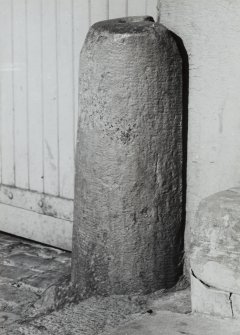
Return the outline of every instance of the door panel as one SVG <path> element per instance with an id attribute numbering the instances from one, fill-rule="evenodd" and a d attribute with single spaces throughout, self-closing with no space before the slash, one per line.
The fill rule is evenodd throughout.
<path id="1" fill-rule="evenodd" d="M 104 19 L 128 15 L 139 15 L 150 14 L 155 15 L 156 0 L 18 0 L 0 0 L 0 230 L 66 249 L 71 251 L 71 241 L 73 214 L 74 180 L 74 158 L 78 113 L 78 68 L 80 51 L 90 24 Z"/>

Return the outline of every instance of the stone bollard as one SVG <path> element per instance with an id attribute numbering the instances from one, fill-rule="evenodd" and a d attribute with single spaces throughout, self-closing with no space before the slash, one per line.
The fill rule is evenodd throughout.
<path id="1" fill-rule="evenodd" d="M 232 189 L 220 192 L 203 199 L 200 204 L 196 215 L 195 226 L 193 227 L 192 238 L 191 255 L 190 259 L 191 265 L 191 288 L 192 308 L 193 312 L 215 315 L 223 317 L 232 317 L 240 319 L 240 221 L 240 188 L 232 188 Z"/>
<path id="2" fill-rule="evenodd" d="M 79 89 L 80 107 L 76 155 L 75 196 L 73 235 L 72 283 L 77 286 L 80 296 L 141 293 L 148 293 L 159 289 L 173 287 L 182 271 L 181 262 L 183 242 L 182 237 L 182 104 L 182 61 L 175 41 L 170 31 L 149 17 L 130 17 L 98 22 L 91 27 L 86 38 L 80 57 Z"/>

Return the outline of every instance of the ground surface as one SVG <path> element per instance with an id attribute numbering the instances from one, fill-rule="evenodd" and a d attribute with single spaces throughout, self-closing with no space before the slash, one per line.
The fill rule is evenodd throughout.
<path id="1" fill-rule="evenodd" d="M 69 305 L 60 310 L 48 310 L 51 306 L 53 290 L 59 279 L 69 274 L 71 254 L 66 252 L 51 248 L 0 233 L 0 335 L 7 335 L 96 335 L 100 334 L 129 335 L 171 335 L 180 334 L 193 335 L 222 334 L 240 334 L 240 324 L 233 320 L 224 320 L 191 315 L 190 292 L 184 280 L 175 288 L 168 292 L 160 291 L 148 296 L 115 296 L 103 298 L 95 297 L 76 304 Z"/>
<path id="2" fill-rule="evenodd" d="M 54 284 L 57 279 L 69 271 L 71 258 L 71 253 L 47 247 L 42 245 L 4 234 L 0 233 L 0 327 L 2 328 L 16 320 L 20 320 L 24 317 L 29 314 L 34 304 L 49 287 Z"/>
<path id="3" fill-rule="evenodd" d="M 182 334 L 189 335 L 240 335 L 240 324 L 236 320 L 232 321 L 221 319 L 216 319 L 204 316 L 194 315 L 179 314 L 165 311 L 157 311 L 155 315 L 151 316 L 145 316 L 139 320 L 137 320 L 120 327 L 116 330 L 110 333 L 113 335 L 178 335 Z"/>

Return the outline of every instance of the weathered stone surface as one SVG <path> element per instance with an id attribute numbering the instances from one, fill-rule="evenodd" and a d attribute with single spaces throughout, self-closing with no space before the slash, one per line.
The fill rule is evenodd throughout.
<path id="1" fill-rule="evenodd" d="M 231 318 L 233 317 L 231 296 L 230 293 L 224 291 L 209 287 L 199 280 L 195 276 L 191 275 L 191 292 L 192 312 L 196 312 L 206 314 L 218 316 Z"/>
<path id="2" fill-rule="evenodd" d="M 231 294 L 230 299 L 231 299 L 231 303 L 233 315 L 234 318 L 239 319 L 240 319 L 240 295 L 238 294 Z"/>
<path id="3" fill-rule="evenodd" d="M 191 266 L 195 276 L 208 285 L 228 292 L 240 294 L 240 217 L 240 188 L 232 189 L 217 193 L 203 200 L 200 204 L 196 217 L 195 225 L 193 228 L 193 233 L 191 253 Z"/>
<path id="4" fill-rule="evenodd" d="M 192 312 L 196 312 L 199 313 L 212 315 L 226 318 L 227 317 L 229 318 L 240 319 L 240 295 L 214 288 L 207 285 L 202 281 L 197 278 L 192 274 L 191 277 L 191 292 Z"/>
<path id="5" fill-rule="evenodd" d="M 173 36 L 165 27 L 153 22 L 151 18 L 135 18 L 104 21 L 93 25 L 88 33 L 80 58 L 80 111 L 76 157 L 75 197 L 72 270 L 72 280 L 78 286 L 79 294 L 83 297 L 93 294 L 122 294 L 134 292 L 148 292 L 173 286 L 181 273 L 182 241 L 181 203 L 182 165 L 182 135 L 181 131 L 182 115 L 182 67 L 181 58 Z"/>
<path id="6" fill-rule="evenodd" d="M 240 251 L 240 188 L 234 188 L 232 189 L 217 193 L 205 199 L 201 202 L 197 212 L 195 225 L 193 231 L 193 235 L 191 251 L 191 264 L 192 270 L 196 278 L 192 277 L 192 306 L 194 311 L 220 315 L 226 317 L 231 317 L 240 318 Z"/>

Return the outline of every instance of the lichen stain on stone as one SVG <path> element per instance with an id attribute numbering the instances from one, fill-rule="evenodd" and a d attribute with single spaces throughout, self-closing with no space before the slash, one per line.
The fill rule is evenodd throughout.
<path id="1" fill-rule="evenodd" d="M 128 129 L 127 131 L 121 131 L 121 133 L 120 137 L 121 141 L 123 144 L 127 144 L 131 139 L 131 130 L 133 129 L 129 128 Z"/>

